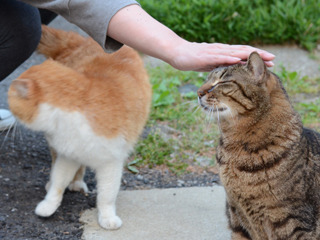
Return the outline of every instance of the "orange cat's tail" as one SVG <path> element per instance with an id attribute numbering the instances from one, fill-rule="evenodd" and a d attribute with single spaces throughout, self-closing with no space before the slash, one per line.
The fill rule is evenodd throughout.
<path id="1" fill-rule="evenodd" d="M 52 58 L 54 59 L 67 50 L 69 50 L 77 47 L 82 44 L 85 40 L 85 38 L 73 32 L 67 32 L 62 30 L 54 29 L 44 25 L 42 25 L 42 33 L 39 45 L 38 46 L 37 50 L 48 58 Z"/>

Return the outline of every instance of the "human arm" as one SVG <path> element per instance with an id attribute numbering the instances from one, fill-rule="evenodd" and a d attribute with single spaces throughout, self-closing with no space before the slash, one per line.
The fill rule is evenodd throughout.
<path id="1" fill-rule="evenodd" d="M 234 64 L 246 59 L 252 51 L 258 51 L 269 67 L 273 64 L 270 61 L 275 57 L 266 52 L 249 46 L 237 45 L 231 45 L 215 43 L 211 44 L 205 43 L 193 43 L 185 40 L 180 37 L 171 30 L 153 18 L 140 7 L 136 1 L 132 0 L 89 0 L 85 1 L 73 0 L 22 0 L 39 8 L 44 8 L 55 12 L 61 15 L 69 21 L 75 24 L 81 28 L 97 41 L 106 51 L 114 51 L 121 47 L 121 43 L 125 44 L 134 48 L 141 52 L 166 61 L 174 67 L 181 70 L 210 71 L 217 66 Z"/>
<path id="2" fill-rule="evenodd" d="M 270 62 L 275 56 L 262 50 L 250 46 L 240 45 L 231 45 L 215 43 L 214 44 L 202 43 L 195 43 L 187 41 L 180 37 L 168 28 L 153 18 L 138 5 L 130 5 L 119 10 L 111 19 L 109 25 L 107 35 L 118 41 L 134 48 L 144 53 L 163 60 L 179 70 L 210 71 L 214 68 L 220 65 L 229 65 L 237 63 L 242 60 L 246 60 L 251 52 L 256 51 L 262 56 L 268 66 L 274 65 Z"/>

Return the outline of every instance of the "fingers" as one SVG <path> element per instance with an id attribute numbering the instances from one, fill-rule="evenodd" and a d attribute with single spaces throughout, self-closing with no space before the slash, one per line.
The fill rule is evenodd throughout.
<path id="1" fill-rule="evenodd" d="M 274 59 L 275 57 L 276 56 L 264 50 L 247 45 L 226 45 L 228 46 L 235 49 L 245 51 L 250 52 L 250 53 L 254 51 L 258 52 L 261 56 L 263 58 L 265 58 L 265 60 L 269 61 Z"/>
<path id="2" fill-rule="evenodd" d="M 265 61 L 266 66 L 269 67 L 273 67 L 274 65 L 275 64 L 271 61 Z M 240 61 L 241 64 L 245 64 L 248 62 L 244 61 Z"/>
<path id="3" fill-rule="evenodd" d="M 271 61 L 266 61 L 265 63 L 267 67 L 273 67 L 274 65 L 275 64 Z"/>
<path id="4" fill-rule="evenodd" d="M 202 58 L 203 63 L 199 63 L 199 64 L 198 68 L 192 70 L 195 70 L 193 71 L 205 72 L 209 72 L 216 68 L 220 66 L 224 66 L 233 65 L 238 63 L 242 60 L 240 58 L 236 57 L 229 56 L 227 55 L 210 54 L 205 57 Z"/>
<path id="5" fill-rule="evenodd" d="M 245 45 L 239 45 L 217 44 L 213 44 L 212 47 L 212 54 L 223 56 L 227 57 L 228 56 L 233 58 L 225 58 L 221 57 L 216 59 L 223 60 L 225 60 L 226 61 L 222 64 L 229 65 L 237 63 L 241 62 L 240 61 L 236 61 L 236 59 L 240 59 L 242 63 L 243 62 L 247 62 L 246 61 L 251 53 L 255 51 L 259 53 L 262 59 L 264 60 L 267 67 L 271 67 L 275 65 L 273 63 L 272 61 L 275 57 L 276 56 L 264 50 Z M 221 64 L 221 62 L 219 61 L 220 62 L 216 64 Z"/>
<path id="6" fill-rule="evenodd" d="M 268 62 L 272 61 L 275 57 L 274 55 L 264 50 L 246 45 L 234 45 L 222 44 L 216 43 L 218 44 L 212 44 L 211 47 L 212 53 L 229 56 L 241 58 L 242 60 L 246 60 L 249 56 L 254 51 L 258 52 L 264 61 Z"/>
<path id="7" fill-rule="evenodd" d="M 216 55 L 210 55 L 209 54 L 208 59 L 205 60 L 203 64 L 199 64 L 202 66 L 197 69 L 194 69 L 194 71 L 207 72 L 211 71 L 215 68 L 219 67 L 220 66 L 226 66 L 236 64 L 238 63 L 245 64 L 247 63 L 246 58 L 244 60 L 240 58 L 236 57 L 214 54 Z M 269 67 L 273 67 L 274 65 L 272 61 L 265 61 L 266 66 Z M 209 63 L 211 64 L 204 64 L 206 63 L 210 62 Z"/>

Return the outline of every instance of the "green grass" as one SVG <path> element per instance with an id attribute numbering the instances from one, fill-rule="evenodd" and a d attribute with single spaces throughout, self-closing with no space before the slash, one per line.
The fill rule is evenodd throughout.
<path id="1" fill-rule="evenodd" d="M 147 127 L 151 129 L 152 133 L 145 139 L 139 141 L 136 148 L 136 152 L 128 166 L 131 171 L 136 172 L 140 166 L 147 166 L 151 168 L 161 165 L 165 165 L 174 172 L 183 174 L 190 165 L 195 166 L 199 165 L 196 159 L 206 158 L 212 166 L 215 161 L 215 153 L 216 141 L 218 134 L 218 130 L 216 124 L 210 124 L 209 121 L 198 107 L 196 93 L 187 94 L 183 96 L 179 92 L 178 88 L 183 85 L 190 83 L 194 84 L 200 87 L 205 77 L 202 73 L 178 71 L 168 66 L 148 70 L 153 87 L 153 105 Z M 169 132 L 164 135 L 158 129 L 164 126 L 169 128 Z"/>
<path id="2" fill-rule="evenodd" d="M 320 30 L 320 4 L 319 0 L 259 0 L 255 1 L 247 0 L 217 0 L 213 1 L 209 0 L 168 0 L 164 1 L 156 0 L 140 0 L 142 7 L 155 18 L 173 30 L 179 35 L 191 41 L 204 42 L 217 42 L 233 44 L 241 44 L 264 43 L 268 44 L 294 42 L 310 50 L 314 48 L 319 40 Z"/>
<path id="3" fill-rule="evenodd" d="M 320 91 L 320 78 L 310 78 L 307 76 L 301 76 L 296 72 L 291 72 L 287 71 L 283 66 L 277 74 L 280 78 L 292 101 L 296 110 L 301 115 L 303 124 L 307 127 L 313 128 L 318 131 L 320 131 L 320 97 L 319 99 Z"/>
<path id="4" fill-rule="evenodd" d="M 147 126 L 153 132 L 148 137 L 139 141 L 136 147 L 135 153 L 131 158 L 127 166 L 129 170 L 136 173 L 141 166 L 152 168 L 159 166 L 165 166 L 174 172 L 179 174 L 187 171 L 189 166 L 195 167 L 200 166 L 199 159 L 205 159 L 207 167 L 211 167 L 215 165 L 215 150 L 218 142 L 219 134 L 219 130 L 216 121 L 210 121 L 202 111 L 198 108 L 196 93 L 184 95 L 180 94 L 178 88 L 186 84 L 190 83 L 200 87 L 206 78 L 206 74 L 193 72 L 184 72 L 176 70 L 169 66 L 148 70 L 153 87 L 153 104 L 150 116 Z M 295 108 L 301 114 L 304 125 L 320 131 L 320 101 L 319 97 L 315 102 L 310 102 L 302 100 L 297 101 L 297 95 L 304 95 L 308 97 L 319 96 L 320 90 L 320 79 L 311 79 L 307 77 L 301 77 L 295 72 L 289 72 L 284 67 L 277 74 L 281 79 L 291 98 Z M 169 128 L 168 133 L 158 130 L 162 127 Z"/>
<path id="5" fill-rule="evenodd" d="M 316 78 L 312 79 L 307 76 L 301 76 L 296 72 L 295 71 L 291 72 L 287 71 L 282 65 L 280 71 L 276 73 L 282 81 L 285 88 L 289 95 L 293 96 L 296 94 L 302 93 L 309 94 L 315 94 L 320 92 L 320 79 Z"/>
<path id="6" fill-rule="evenodd" d="M 320 100 L 318 97 L 318 99 L 312 102 L 306 103 L 300 103 L 296 104 L 296 108 L 302 117 L 303 122 L 306 127 L 312 128 L 320 132 Z"/>
<path id="7" fill-rule="evenodd" d="M 291 72 L 287 71 L 283 66 L 277 74 L 280 78 L 292 101 L 297 112 L 301 115 L 303 124 L 307 127 L 320 131 L 320 78 L 310 78 L 307 76 L 301 76 L 296 72 Z"/>

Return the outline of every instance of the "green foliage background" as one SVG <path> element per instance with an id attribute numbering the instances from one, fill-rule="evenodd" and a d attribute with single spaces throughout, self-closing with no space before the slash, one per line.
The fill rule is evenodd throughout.
<path id="1" fill-rule="evenodd" d="M 217 42 L 233 44 L 251 44 L 256 42 L 269 44 L 291 42 L 297 43 L 310 50 L 314 48 L 319 40 L 320 30 L 320 0 L 254 0 L 164 0 L 140 0 L 139 2 L 144 9 L 155 18 L 189 41 L 206 42 Z"/>

